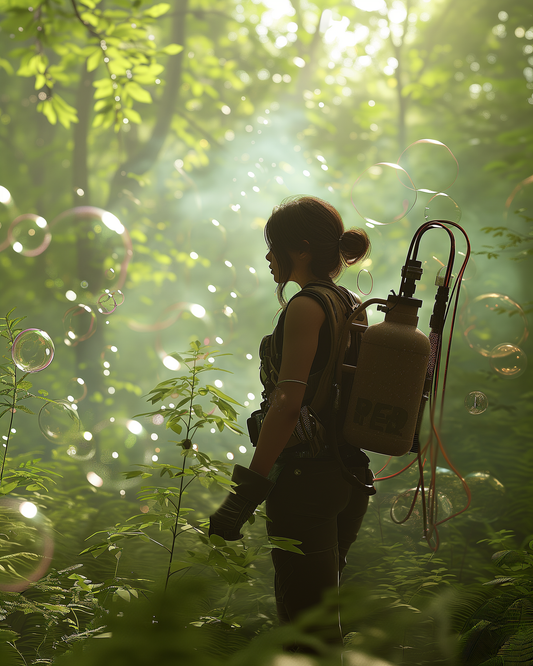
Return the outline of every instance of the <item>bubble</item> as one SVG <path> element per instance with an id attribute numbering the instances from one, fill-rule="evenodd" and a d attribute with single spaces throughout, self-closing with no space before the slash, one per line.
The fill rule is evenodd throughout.
<path id="1" fill-rule="evenodd" d="M 123 304 L 125 299 L 123 292 L 119 289 L 116 290 L 111 292 L 111 296 L 112 296 L 116 303 L 117 307 Z"/>
<path id="2" fill-rule="evenodd" d="M 505 343 L 495 346 L 490 355 L 490 362 L 493 369 L 501 376 L 510 378 L 517 377 L 525 372 L 527 365 L 527 357 L 524 351 L 515 345 Z"/>
<path id="3" fill-rule="evenodd" d="M 112 314 L 117 309 L 117 304 L 111 292 L 107 290 L 98 298 L 98 312 L 105 315 Z"/>
<path id="4" fill-rule="evenodd" d="M 398 161 L 398 165 L 402 166 L 412 177 L 418 191 L 426 192 L 435 194 L 444 192 L 450 188 L 457 178 L 459 167 L 457 160 L 451 150 L 443 143 L 434 139 L 420 139 L 410 144 L 402 153 Z M 404 185 L 408 186 L 405 180 Z"/>
<path id="5" fill-rule="evenodd" d="M 93 440 L 92 435 L 89 431 L 85 431 L 81 436 L 76 438 L 76 441 L 68 445 L 66 452 L 72 459 L 78 462 L 84 462 L 92 459 L 96 452 Z M 92 438 L 87 439 L 88 435 Z"/>
<path id="6" fill-rule="evenodd" d="M 40 579 L 46 572 L 50 565 L 53 553 L 53 542 L 49 523 L 39 508 L 33 502 L 8 498 L 0 498 L 0 533 L 1 537 L 0 564 L 0 590 L 6 592 L 20 592 L 26 589 L 31 583 Z"/>
<path id="7" fill-rule="evenodd" d="M 506 494 L 504 485 L 497 479 L 488 473 L 484 472 L 475 472 L 466 475 L 465 480 L 470 490 L 472 498 L 471 504 L 466 514 L 470 520 L 477 522 L 492 522 L 496 520 L 503 514 L 505 507 Z"/>
<path id="8" fill-rule="evenodd" d="M 505 217 L 509 228 L 523 236 L 530 239 L 533 237 L 533 174 L 516 185 L 506 202 L 505 207 Z"/>
<path id="9" fill-rule="evenodd" d="M 484 413 L 489 406 L 489 402 L 487 396 L 483 393 L 479 391 L 472 391 L 466 396 L 464 400 L 464 404 L 468 410 L 471 414 L 476 415 Z"/>
<path id="10" fill-rule="evenodd" d="M 49 402 L 45 403 L 39 412 L 38 421 L 40 429 L 44 436 L 50 441 L 56 443 L 68 443 L 73 440 L 78 441 L 80 434 L 80 419 L 75 405 L 65 400 L 66 401 Z"/>
<path id="11" fill-rule="evenodd" d="M 87 394 L 87 387 L 84 380 L 80 377 L 74 377 L 69 380 L 67 387 L 67 400 L 71 403 L 77 404 L 85 398 Z"/>
<path id="12" fill-rule="evenodd" d="M 82 304 L 77 304 L 66 311 L 63 317 L 63 322 L 66 335 L 65 343 L 69 346 L 74 346 L 92 336 L 96 330 L 97 320 L 95 312 L 89 306 Z"/>
<path id="13" fill-rule="evenodd" d="M 373 277 L 371 273 L 366 269 L 361 269 L 358 274 L 357 279 L 357 287 L 361 294 L 365 295 L 369 295 L 372 291 L 373 287 Z"/>
<path id="14" fill-rule="evenodd" d="M 448 195 L 442 192 L 439 192 L 432 197 L 428 202 L 425 208 L 424 216 L 427 221 L 437 220 L 442 221 L 448 221 L 458 223 L 460 220 L 462 215 L 461 210 L 455 200 Z"/>
<path id="15" fill-rule="evenodd" d="M 406 520 L 414 500 L 416 491 L 416 487 L 403 492 L 393 499 L 391 506 L 390 513 L 393 522 L 412 529 L 422 536 L 424 528 L 422 499 L 421 492 L 419 491 L 410 517 Z M 451 515 L 453 511 L 452 503 L 444 493 L 437 490 L 436 515 L 433 516 L 433 521 L 443 520 Z M 428 511 L 430 502 L 429 493 L 426 493 L 426 510 Z"/>
<path id="16" fill-rule="evenodd" d="M 90 248 L 92 264 L 101 271 L 100 276 L 108 282 L 112 282 L 120 289 L 125 282 L 129 263 L 133 255 L 132 243 L 128 231 L 117 217 L 108 211 L 93 206 L 79 206 L 65 211 L 56 217 L 50 224 L 54 237 L 54 245 L 58 242 L 58 249 L 61 253 L 61 261 L 65 274 L 78 275 L 77 256 L 76 252 L 68 252 L 76 242 Z M 90 284 L 96 294 L 99 290 L 99 285 Z M 68 287 L 76 289 L 74 283 Z"/>
<path id="17" fill-rule="evenodd" d="M 41 216 L 34 214 L 24 214 L 17 217 L 11 224 L 8 230 L 8 239 L 14 251 L 27 257 L 37 256 L 46 250 L 51 241 L 51 234 L 46 220 Z"/>
<path id="18" fill-rule="evenodd" d="M 366 169 L 355 182 L 351 191 L 351 201 L 356 210 L 370 228 L 391 224 L 403 218 L 412 208 L 416 201 L 417 196 L 415 186 L 408 173 L 398 164 L 380 162 Z"/>
<path id="19" fill-rule="evenodd" d="M 13 361 L 17 367 L 25 372 L 38 372 L 46 368 L 53 361 L 55 348 L 52 340 L 48 334 L 42 330 L 34 328 L 30 328 L 21 332 L 16 336 L 11 349 L 11 353 Z"/>
<path id="20" fill-rule="evenodd" d="M 470 347 L 484 356 L 490 356 L 493 349 L 499 344 L 508 343 L 519 347 L 528 337 L 527 319 L 520 305 L 507 296 L 499 293 L 490 293 L 481 295 L 466 303 L 461 312 L 460 321 L 466 340 Z"/>
<path id="21" fill-rule="evenodd" d="M 441 492 L 450 500 L 454 510 L 459 510 L 466 502 L 466 494 L 461 480 L 457 474 L 450 469 L 441 467 L 436 467 L 435 474 L 435 485 L 437 492 Z"/>

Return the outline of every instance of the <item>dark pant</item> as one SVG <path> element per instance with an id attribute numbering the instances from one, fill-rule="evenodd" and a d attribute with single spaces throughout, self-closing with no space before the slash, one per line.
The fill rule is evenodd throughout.
<path id="1" fill-rule="evenodd" d="M 342 477 L 340 465 L 335 460 L 295 459 L 286 462 L 282 471 L 267 499 L 266 512 L 271 522 L 266 523 L 269 535 L 300 540 L 304 556 L 279 549 L 272 550 L 272 557 L 275 570 L 275 591 L 278 615 L 281 625 L 291 622 L 302 612 L 319 603 L 327 589 L 338 587 L 340 575 L 346 563 L 346 556 L 351 545 L 355 541 L 368 505 L 368 496 L 361 488 L 352 485 Z M 338 620 L 334 626 L 313 628 L 328 643 L 342 643 L 342 636 Z M 364 481 L 366 468 L 353 468 L 349 469 Z"/>

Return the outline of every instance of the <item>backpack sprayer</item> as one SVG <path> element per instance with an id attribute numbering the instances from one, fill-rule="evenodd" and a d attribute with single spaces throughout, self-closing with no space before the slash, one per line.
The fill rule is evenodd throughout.
<path id="1" fill-rule="evenodd" d="M 411 452 L 418 454 L 416 458 L 397 474 L 374 479 L 380 481 L 398 475 L 418 460 L 420 477 L 408 515 L 400 522 L 405 522 L 410 516 L 420 495 L 422 502 L 424 526 L 424 538 L 429 542 L 435 538 L 434 550 L 438 547 L 438 525 L 465 511 L 470 503 L 470 493 L 465 481 L 450 461 L 442 445 L 435 422 L 435 413 L 441 369 L 441 357 L 443 346 L 443 330 L 451 308 L 452 316 L 442 383 L 439 427 L 442 421 L 446 381 L 461 281 L 470 255 L 470 244 L 467 234 L 458 224 L 444 220 L 433 220 L 422 225 L 414 234 L 402 272 L 399 294 L 392 293 L 387 299 L 370 299 L 358 307 L 347 321 L 340 349 L 345 349 L 350 335 L 362 334 L 356 366 L 345 362 L 342 353 L 338 362 L 336 378 L 337 386 L 341 385 L 343 375 L 354 375 L 343 427 L 344 438 L 352 444 L 366 450 L 394 457 Z M 424 234 L 432 229 L 442 229 L 449 235 L 450 251 L 444 278 L 437 277 L 437 291 L 431 320 L 429 338 L 417 328 L 418 313 L 423 301 L 414 298 L 416 283 L 422 276 L 422 263 L 417 259 L 420 242 Z M 463 484 L 467 497 L 466 507 L 443 520 L 438 521 L 436 511 L 435 473 L 439 450 Z M 455 280 L 452 291 L 452 301 L 448 302 L 453 277 L 452 272 L 455 253 L 455 239 L 451 227 L 458 229 L 464 235 L 467 245 L 465 258 Z M 360 323 L 361 313 L 369 306 L 376 303 L 385 316 L 384 322 L 368 326 Z M 429 400 L 431 428 L 428 441 L 422 447 L 419 438 L 425 406 Z M 428 455 L 431 462 L 431 479 L 427 495 L 424 486 L 423 469 Z"/>

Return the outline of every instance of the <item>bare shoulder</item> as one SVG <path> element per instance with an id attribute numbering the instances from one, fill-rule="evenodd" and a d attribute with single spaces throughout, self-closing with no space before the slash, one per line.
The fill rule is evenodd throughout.
<path id="1" fill-rule="evenodd" d="M 325 314 L 323 309 L 319 303 L 312 297 L 302 295 L 292 300 L 288 306 L 286 316 L 286 324 L 300 326 L 305 326 L 320 327 L 325 319 Z"/>

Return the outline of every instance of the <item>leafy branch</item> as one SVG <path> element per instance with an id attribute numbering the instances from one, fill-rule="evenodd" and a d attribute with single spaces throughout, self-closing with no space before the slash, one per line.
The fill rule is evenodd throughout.
<path id="1" fill-rule="evenodd" d="M 30 372 L 26 372 L 19 378 L 17 374 L 18 367 L 12 358 L 4 356 L 8 363 L 0 365 L 0 414 L 0 418 L 6 414 L 10 413 L 8 431 L 3 443 L 4 450 L 0 470 L 0 484 L 3 480 L 5 467 L 11 435 L 14 431 L 13 426 L 14 416 L 17 410 L 33 415 L 35 413 L 20 402 L 30 398 L 37 398 L 49 402 L 55 402 L 46 397 L 48 393 L 44 389 L 39 390 L 40 396 L 29 392 L 33 384 L 25 379 Z M 10 316 L 14 308 L 8 312 L 4 318 L 0 318 L 0 335 L 7 340 L 9 349 L 11 349 L 17 336 L 23 330 L 16 327 L 25 317 L 11 319 Z M 18 485 L 22 485 L 17 480 L 12 482 L 0 488 L 0 494 L 6 494 Z"/>

